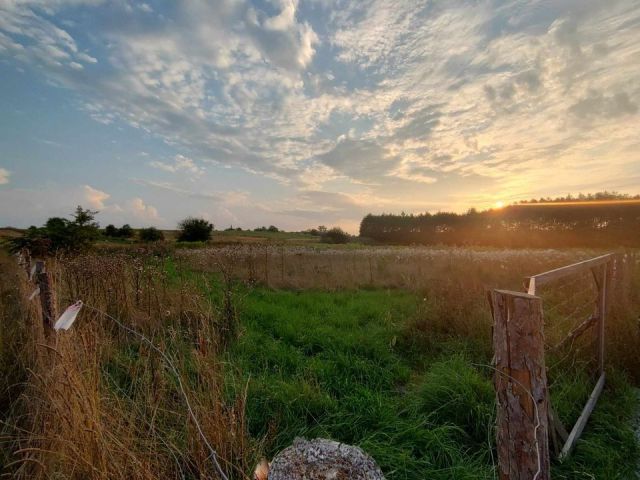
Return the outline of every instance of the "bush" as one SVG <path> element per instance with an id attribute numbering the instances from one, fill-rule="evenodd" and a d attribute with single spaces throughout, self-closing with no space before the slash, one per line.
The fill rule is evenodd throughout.
<path id="1" fill-rule="evenodd" d="M 93 220 L 98 211 L 85 210 L 79 205 L 72 215 L 74 219 L 70 220 L 59 217 L 49 218 L 43 227 L 30 227 L 24 235 L 11 241 L 11 250 L 17 251 L 23 248 L 29 249 L 33 255 L 43 255 L 54 254 L 60 251 L 77 251 L 88 248 L 99 236 L 99 224 Z"/>
<path id="2" fill-rule="evenodd" d="M 155 242 L 159 241 L 164 240 L 164 236 L 163 232 L 154 227 L 147 227 L 149 228 L 144 228 L 140 230 L 139 235 L 141 241 L 148 242 Z"/>
<path id="3" fill-rule="evenodd" d="M 189 217 L 181 221 L 178 226 L 180 231 L 178 241 L 192 242 L 195 241 L 208 241 L 211 237 L 211 233 L 214 227 L 211 223 L 204 219 L 200 218 Z"/>
<path id="4" fill-rule="evenodd" d="M 339 244 L 343 244 L 348 243 L 350 239 L 350 235 L 338 227 L 334 227 L 321 234 L 321 241 L 325 243 Z"/>
<path id="5" fill-rule="evenodd" d="M 109 224 L 105 229 L 104 234 L 105 236 L 110 237 L 117 237 L 118 235 L 118 230 L 113 224 Z"/>
<path id="6" fill-rule="evenodd" d="M 129 224 L 124 224 L 117 232 L 117 236 L 123 238 L 130 238 L 134 236 L 134 232 L 132 228 Z"/>

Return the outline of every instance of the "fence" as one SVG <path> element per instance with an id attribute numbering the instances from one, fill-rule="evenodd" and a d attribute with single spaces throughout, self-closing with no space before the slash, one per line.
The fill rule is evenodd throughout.
<path id="1" fill-rule="evenodd" d="M 560 459 L 570 455 L 582 433 L 603 389 L 605 382 L 605 328 L 608 308 L 614 289 L 619 286 L 632 259 L 627 254 L 608 254 L 528 277 L 525 293 L 493 289 L 489 297 L 494 320 L 493 340 L 495 355 L 495 385 L 498 402 L 497 427 L 497 444 L 500 479 L 549 479 L 549 442 Z M 596 328 L 596 351 L 597 381 L 579 417 L 569 433 L 555 413 L 551 403 L 547 381 L 546 353 L 572 347 L 579 338 Z M 592 308 L 592 301 L 595 305 L 591 314 L 556 343 L 545 347 L 545 319 L 571 318 L 580 315 L 586 309 Z M 553 290 L 565 300 L 545 312 L 541 286 L 557 285 Z M 571 294 L 562 291 L 557 283 L 570 278 L 574 282 L 586 278 L 588 274 L 590 284 L 574 290 Z M 575 299 L 579 303 L 566 313 L 551 311 Z"/>

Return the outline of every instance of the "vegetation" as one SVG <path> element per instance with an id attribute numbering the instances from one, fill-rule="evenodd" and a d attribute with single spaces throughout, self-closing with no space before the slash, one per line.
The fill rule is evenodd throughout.
<path id="1" fill-rule="evenodd" d="M 179 232 L 178 241 L 189 242 L 204 242 L 209 240 L 214 227 L 213 224 L 202 218 L 189 217 L 179 222 Z"/>
<path id="2" fill-rule="evenodd" d="M 640 196 L 633 197 L 614 193 L 605 192 L 592 195 L 581 195 L 576 198 L 570 196 L 553 199 L 532 200 L 497 209 L 493 209 L 481 212 L 471 209 L 466 214 L 444 213 L 412 215 L 402 214 L 367 215 L 361 222 L 360 235 L 384 243 L 411 244 L 481 245 L 507 247 L 599 247 L 640 246 Z"/>
<path id="3" fill-rule="evenodd" d="M 51 264 L 61 308 L 80 297 L 87 304 L 70 332 L 50 338 L 56 346 L 44 347 L 39 318 L 23 299 L 31 292 L 25 277 L 6 257 L 1 261 L 0 364 L 2 418 L 0 468 L 11 478 L 215 478 L 203 441 L 188 415 L 174 375 L 149 345 L 118 327 L 104 312 L 147 336 L 168 355 L 179 371 L 192 407 L 230 478 L 247 478 L 260 456 L 271 457 L 298 436 L 321 436 L 359 445 L 377 460 L 388 479 L 494 479 L 493 436 L 494 397 L 491 382 L 490 316 L 485 297 L 486 286 L 519 288 L 523 276 L 581 259 L 587 252 L 385 249 L 377 256 L 374 250 L 292 250 L 284 258 L 284 278 L 278 250 L 262 246 L 175 252 L 126 250 L 114 255 L 76 254 Z M 640 370 L 636 353 L 640 344 L 633 310 L 640 304 L 638 268 L 632 283 L 617 299 L 609 320 L 608 385 L 570 461 L 553 465 L 553 478 L 632 478 L 638 451 L 629 422 L 635 405 L 629 379 Z M 581 349 L 550 362 L 551 397 L 559 417 L 569 425 L 576 419 L 594 381 L 589 375 L 590 349 Z M 308 285 L 305 280 L 324 265 L 335 265 L 333 272 Z M 369 289 L 335 288 L 354 285 L 350 270 L 364 278 Z M 564 295 L 576 294 L 582 287 L 576 284 L 562 289 Z M 276 280 L 293 288 L 273 289 Z"/>
<path id="4" fill-rule="evenodd" d="M 325 243 L 339 244 L 343 244 L 348 243 L 350 239 L 350 235 L 338 227 L 334 227 L 321 233 L 321 241 Z"/>
<path id="5" fill-rule="evenodd" d="M 113 224 L 109 224 L 104 231 L 105 236 L 113 238 L 130 238 L 134 236 L 134 232 L 132 227 L 128 224 L 124 224 L 121 228 L 116 228 Z"/>
<path id="6" fill-rule="evenodd" d="M 72 215 L 72 221 L 59 217 L 53 217 L 48 219 L 44 226 L 40 227 L 31 226 L 24 235 L 10 240 L 12 251 L 18 251 L 27 247 L 33 254 L 41 256 L 53 254 L 60 252 L 69 252 L 78 251 L 88 248 L 99 236 L 99 224 L 94 221 L 97 211 L 92 211 L 78 206 Z"/>
<path id="7" fill-rule="evenodd" d="M 271 225 L 268 227 L 262 226 L 254 229 L 254 232 L 271 232 L 273 233 L 281 231 L 276 227 L 277 226 Z"/>
<path id="8" fill-rule="evenodd" d="M 163 232 L 154 227 L 144 228 L 140 229 L 139 234 L 140 240 L 144 242 L 155 242 L 164 240 L 164 236 Z"/>

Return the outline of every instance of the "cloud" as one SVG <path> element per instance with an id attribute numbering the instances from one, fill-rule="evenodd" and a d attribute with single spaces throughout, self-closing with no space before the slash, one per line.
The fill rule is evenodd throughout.
<path id="1" fill-rule="evenodd" d="M 0 168 L 0 185 L 8 184 L 9 182 L 9 178 L 11 174 L 8 170 L 4 168 Z"/>
<path id="2" fill-rule="evenodd" d="M 129 207 L 133 214 L 140 219 L 147 221 L 156 221 L 160 219 L 158 211 L 154 206 L 147 204 L 140 198 L 137 197 L 132 199 L 129 203 Z"/>
<path id="3" fill-rule="evenodd" d="M 85 200 L 91 208 L 101 210 L 105 208 L 105 201 L 111 197 L 111 195 L 107 193 L 94 188 L 88 185 L 83 186 L 84 192 L 84 198 Z"/>
<path id="4" fill-rule="evenodd" d="M 30 0 L 0 5 L 0 56 L 6 63 L 33 71 L 81 98 L 84 111 L 94 120 L 113 127 L 125 123 L 165 143 L 173 150 L 154 161 L 139 157 L 138 161 L 175 176 L 170 183 L 147 179 L 147 185 L 188 198 L 224 201 L 224 193 L 209 193 L 206 174 L 225 167 L 239 168 L 251 175 L 280 182 L 286 198 L 302 191 L 340 191 L 396 200 L 399 209 L 435 204 L 433 195 L 452 203 L 451 189 L 474 187 L 468 198 L 478 198 L 486 185 L 507 195 L 528 194 L 538 183 L 560 188 L 563 178 L 572 178 L 576 185 L 591 185 L 602 172 L 597 162 L 606 163 L 605 182 L 638 174 L 637 131 L 628 119 L 639 111 L 640 87 L 638 81 L 640 6 L 635 0 L 578 0 L 506 2 L 496 9 L 493 2 L 407 0 L 358 2 L 321 2 L 228 0 L 180 2 L 170 9 L 142 4 L 125 12 L 128 2 L 99 2 L 68 0 L 44 3 Z M 87 15 L 120 21 L 98 22 L 88 36 L 79 29 Z M 306 198 L 296 196 L 299 210 L 314 211 Z M 359 207 L 344 205 L 344 212 L 356 216 Z M 198 180 L 184 186 L 179 176 Z M 285 204 L 272 211 L 291 210 Z M 557 176 L 548 177 L 551 165 Z"/>
<path id="5" fill-rule="evenodd" d="M 588 95 L 577 102 L 569 108 L 569 112 L 581 118 L 597 117 L 604 118 L 613 118 L 633 114 L 638 111 L 638 106 L 630 100 L 629 96 L 624 92 L 620 92 L 609 96 L 605 95 L 600 92 L 591 90 Z"/>
<path id="6" fill-rule="evenodd" d="M 379 180 L 381 176 L 388 174 L 398 163 L 398 159 L 389 156 L 385 148 L 377 142 L 366 140 L 357 140 L 346 138 L 341 138 L 332 149 L 325 153 L 317 155 L 316 159 L 320 162 L 338 172 L 360 181 L 370 181 Z"/>
<path id="7" fill-rule="evenodd" d="M 168 172 L 175 173 L 183 171 L 184 172 L 190 174 L 194 177 L 198 177 L 204 173 L 204 170 L 195 163 L 192 159 L 179 154 L 174 157 L 173 163 L 168 163 L 157 161 L 153 161 L 149 162 L 149 165 Z"/>

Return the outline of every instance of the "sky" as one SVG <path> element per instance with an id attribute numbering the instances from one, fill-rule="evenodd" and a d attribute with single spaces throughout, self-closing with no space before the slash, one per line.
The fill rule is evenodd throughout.
<path id="1" fill-rule="evenodd" d="M 521 199 L 611 190 L 640 194 L 640 1 L 632 0 L 421 1 L 417 0 L 202 0 L 133 2 L 129 0 L 0 0 L 0 224 L 21 227 L 41 224 L 50 216 L 66 216 L 79 204 L 98 211 L 100 224 L 171 227 L 188 215 L 205 217 L 219 228 L 273 225 L 289 230 L 338 225 L 355 234 L 365 213 L 463 211 L 471 207 L 485 208 Z"/>

